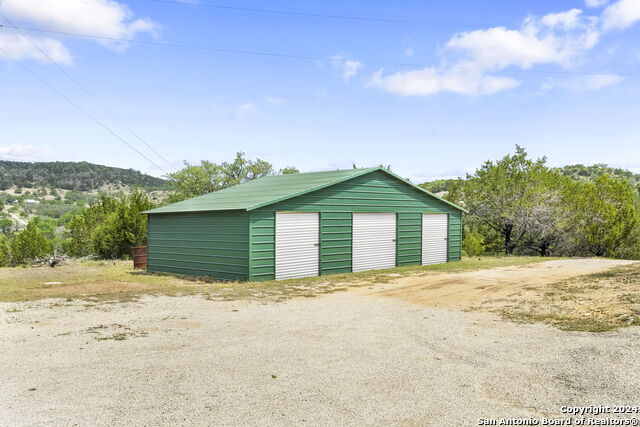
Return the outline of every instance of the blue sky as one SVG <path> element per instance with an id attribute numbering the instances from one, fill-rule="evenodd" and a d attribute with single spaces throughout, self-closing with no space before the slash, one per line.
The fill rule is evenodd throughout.
<path id="1" fill-rule="evenodd" d="M 488 160 L 503 156 L 519 144 L 535 156 L 548 156 L 550 165 L 606 163 L 640 172 L 638 103 L 640 83 L 640 72 L 640 0 L 536 1 L 476 0 L 437 2 L 411 1 L 251 1 L 217 2 L 200 0 L 199 5 L 140 0 L 4 0 L 0 11 L 18 26 L 119 38 L 326 58 L 313 60 L 237 54 L 80 38 L 25 30 L 30 38 L 130 127 L 172 163 L 169 167 L 89 98 L 15 30 L 5 27 L 0 34 L 0 58 L 0 159 L 85 161 L 140 170 L 159 176 L 163 173 L 72 107 L 23 69 L 24 64 L 104 123 L 167 171 L 178 169 L 183 162 L 230 160 L 237 151 L 269 161 L 278 168 L 293 165 L 304 171 L 390 164 L 394 171 L 417 182 L 462 175 Z M 317 14 L 366 17 L 413 22 L 387 22 L 293 15 L 204 7 L 204 3 Z"/>

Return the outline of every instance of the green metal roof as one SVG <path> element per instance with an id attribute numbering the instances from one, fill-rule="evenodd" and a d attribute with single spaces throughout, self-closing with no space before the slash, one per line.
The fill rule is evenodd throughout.
<path id="1" fill-rule="evenodd" d="M 463 208 L 444 200 L 425 190 L 416 186 L 381 167 L 376 168 L 354 169 L 267 176 L 245 183 L 165 206 L 143 212 L 152 214 L 163 213 L 234 210 L 244 210 L 248 211 L 314 191 L 375 171 L 381 170 L 419 190 L 449 205 L 466 212 Z"/>

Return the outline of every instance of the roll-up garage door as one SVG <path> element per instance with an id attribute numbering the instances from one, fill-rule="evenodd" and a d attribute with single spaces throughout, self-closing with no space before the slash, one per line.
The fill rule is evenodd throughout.
<path id="1" fill-rule="evenodd" d="M 391 268 L 396 266 L 396 213 L 353 213 L 353 251 L 352 272 L 378 269 Z"/>
<path id="2" fill-rule="evenodd" d="M 447 262 L 448 234 L 448 214 L 423 214 L 422 227 L 422 265 L 443 263 Z"/>
<path id="3" fill-rule="evenodd" d="M 319 213 L 276 213 L 275 252 L 275 275 L 276 279 L 298 278 L 303 277 L 318 276 L 319 272 Z"/>

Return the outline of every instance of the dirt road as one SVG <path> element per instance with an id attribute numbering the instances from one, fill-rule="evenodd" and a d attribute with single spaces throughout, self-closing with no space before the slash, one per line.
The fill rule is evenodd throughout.
<path id="1" fill-rule="evenodd" d="M 471 301 L 469 296 L 460 299 L 459 279 L 479 273 L 463 274 L 450 283 L 452 291 L 445 292 L 447 276 L 424 278 L 422 283 L 406 283 L 393 291 L 392 285 L 274 303 L 238 301 L 220 302 L 197 297 L 145 297 L 137 302 L 91 305 L 84 301 L 42 300 L 37 302 L 0 304 L 0 425 L 386 425 L 407 426 L 476 425 L 478 417 L 562 417 L 561 405 L 636 405 L 640 389 L 640 327 L 599 334 L 561 331 L 545 325 L 523 325 L 506 322 L 491 314 L 430 307 L 418 295 L 417 287 L 449 301 Z M 561 276 L 594 268 L 608 267 L 607 263 L 544 266 L 479 274 L 487 287 L 497 280 L 505 287 Z M 472 291 L 481 295 L 488 288 Z M 514 273 L 518 280 L 507 280 Z"/>
<path id="2" fill-rule="evenodd" d="M 435 307 L 445 307 L 463 309 L 471 308 L 484 301 L 508 296 L 533 287 L 545 285 L 578 276 L 599 272 L 617 266 L 630 264 L 636 261 L 602 259 L 567 259 L 519 266 L 498 268 L 453 274 L 448 274 L 400 279 L 391 284 L 367 293 L 379 296 L 399 298 L 410 302 Z"/>

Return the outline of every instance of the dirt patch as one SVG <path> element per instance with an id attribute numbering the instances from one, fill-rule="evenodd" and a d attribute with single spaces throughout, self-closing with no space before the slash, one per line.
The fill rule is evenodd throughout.
<path id="1" fill-rule="evenodd" d="M 562 329 L 600 332 L 614 329 L 623 326 L 640 325 L 640 263 L 617 267 L 603 272 L 577 277 L 542 287 L 529 289 L 508 298 L 486 301 L 481 305 L 481 309 L 498 313 L 508 319 L 519 321 L 540 321 L 554 325 Z"/>
<path id="2" fill-rule="evenodd" d="M 40 288 L 34 289 L 35 293 L 42 296 L 51 297 L 59 296 L 72 297 L 99 295 L 111 295 L 125 293 L 148 291 L 154 287 L 149 284 L 131 282 L 115 281 L 102 281 L 104 282 L 92 283 L 73 284 L 69 285 L 61 284 L 52 285 Z"/>
<path id="3" fill-rule="evenodd" d="M 430 306 L 463 309 L 472 309 L 487 301 L 513 296 L 525 291 L 535 289 L 577 276 L 600 272 L 615 267 L 632 263 L 634 261 L 600 259 L 570 259 L 518 266 L 496 268 L 488 270 L 400 279 L 389 285 L 371 292 L 375 296 L 399 298 L 410 302 Z"/>

